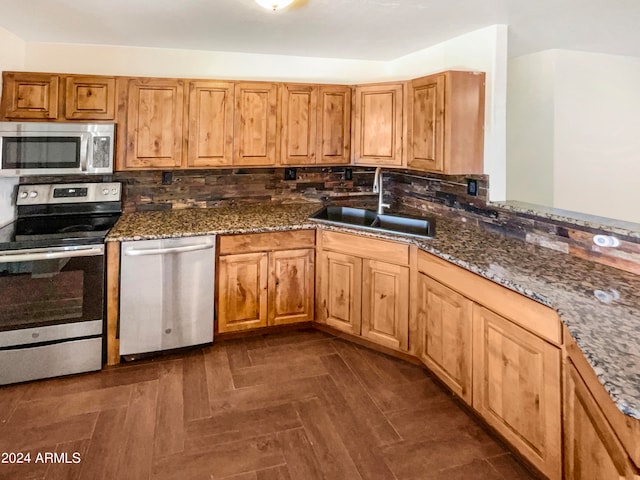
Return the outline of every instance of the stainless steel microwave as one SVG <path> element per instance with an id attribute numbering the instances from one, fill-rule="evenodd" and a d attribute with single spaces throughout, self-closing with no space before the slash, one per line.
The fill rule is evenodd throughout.
<path id="1" fill-rule="evenodd" d="M 109 174 L 113 172 L 115 124 L 62 123 L 50 122 L 0 122 L 0 176 L 11 176 L 83 174 Z"/>

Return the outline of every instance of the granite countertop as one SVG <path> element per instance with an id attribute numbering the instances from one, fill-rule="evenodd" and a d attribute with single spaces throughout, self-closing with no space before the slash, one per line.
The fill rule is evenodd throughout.
<path id="1" fill-rule="evenodd" d="M 109 234 L 107 241 L 149 239 L 211 234 L 251 233 L 313 228 L 319 228 L 363 234 L 367 236 L 404 241 L 555 309 L 619 409 L 627 415 L 640 420 L 640 295 L 640 276 L 489 232 L 467 222 L 436 217 L 436 238 L 423 240 L 391 234 L 363 231 L 348 227 L 336 227 L 309 221 L 307 217 L 319 208 L 318 204 L 271 205 L 258 204 L 247 206 L 124 214 Z"/>

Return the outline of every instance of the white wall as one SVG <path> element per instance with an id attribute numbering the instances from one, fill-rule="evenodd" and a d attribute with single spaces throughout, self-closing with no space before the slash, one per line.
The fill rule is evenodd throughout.
<path id="1" fill-rule="evenodd" d="M 640 223 L 640 192 L 635 182 L 640 176 L 640 88 L 640 58 L 561 50 L 549 50 L 544 52 L 511 59 L 509 63 L 508 170 L 508 198 L 579 212 Z"/>
<path id="2" fill-rule="evenodd" d="M 554 55 L 552 49 L 533 54 L 510 59 L 508 64 L 507 111 L 507 199 L 514 199 L 534 204 L 549 206 L 554 205 L 554 101 Z"/>
<path id="3" fill-rule="evenodd" d="M 25 48 L 25 42 L 10 32 L 0 27 L 0 70 L 24 70 Z M 10 223 L 15 217 L 15 209 L 13 195 L 14 188 L 18 181 L 17 177 L 15 178 L 0 178 L 0 226 Z"/>

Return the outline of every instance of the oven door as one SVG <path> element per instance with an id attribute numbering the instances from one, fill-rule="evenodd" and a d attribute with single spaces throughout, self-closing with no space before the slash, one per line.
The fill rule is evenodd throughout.
<path id="1" fill-rule="evenodd" d="M 14 330 L 99 320 L 103 320 L 104 274 L 104 244 L 82 246 L 47 248 L 26 250 L 0 251 L 0 332 Z"/>

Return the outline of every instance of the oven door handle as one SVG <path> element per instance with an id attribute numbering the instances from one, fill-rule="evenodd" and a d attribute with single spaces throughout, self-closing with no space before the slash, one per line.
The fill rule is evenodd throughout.
<path id="1" fill-rule="evenodd" d="M 0 254 L 0 263 L 12 263 L 34 261 L 79 257 L 100 255 L 104 254 L 103 247 L 91 247 L 93 248 L 78 249 L 63 251 L 39 252 L 30 253 L 4 254 Z"/>
<path id="2" fill-rule="evenodd" d="M 179 253 L 199 251 L 213 248 L 214 244 L 211 242 L 205 242 L 207 243 L 176 247 L 160 248 L 143 249 L 129 248 L 125 249 L 124 254 L 127 256 L 136 256 L 157 255 L 173 253 Z"/>

